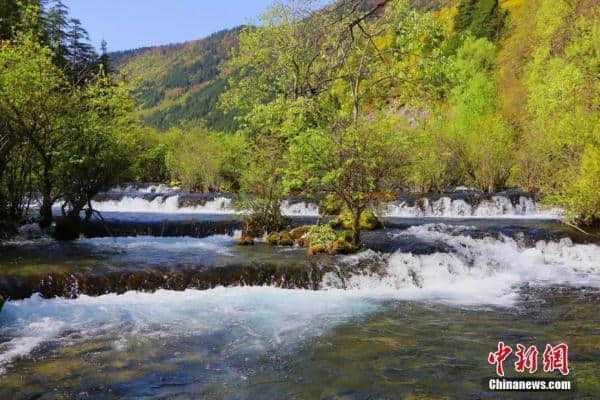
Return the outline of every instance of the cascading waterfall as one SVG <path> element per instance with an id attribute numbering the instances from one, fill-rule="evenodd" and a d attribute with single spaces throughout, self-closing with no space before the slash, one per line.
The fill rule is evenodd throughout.
<path id="1" fill-rule="evenodd" d="M 391 202 L 384 206 L 383 215 L 387 217 L 407 217 L 411 218 L 428 217 L 459 218 L 514 218 L 555 219 L 560 217 L 562 211 L 555 209 L 543 209 L 530 197 L 523 195 L 513 199 L 507 195 L 498 194 L 488 197 L 475 196 L 474 200 L 452 196 L 446 196 L 436 199 L 430 199 L 426 197 Z M 122 194 L 116 198 L 103 198 L 92 203 L 95 209 L 102 212 L 138 213 L 175 214 L 244 214 L 233 209 L 231 197 L 221 195 L 192 197 L 180 192 L 175 188 L 166 187 L 160 188 L 151 187 L 132 192 L 129 188 L 116 188 L 108 194 Z M 319 216 L 319 208 L 316 204 L 305 201 L 285 200 L 280 208 L 285 216 L 314 217 Z"/>
<path id="2" fill-rule="evenodd" d="M 151 200 L 141 197 L 125 196 L 117 200 L 93 201 L 92 205 L 95 210 L 102 212 L 146 213 L 183 214 L 234 214 L 236 213 L 231 204 L 233 199 L 225 197 L 217 197 L 197 205 L 182 206 L 178 195 L 170 196 L 158 196 Z"/>
<path id="3" fill-rule="evenodd" d="M 529 247 L 517 240 L 504 236 L 478 239 L 462 234 L 461 230 L 468 228 L 436 224 L 410 228 L 396 235 L 429 242 L 435 249 L 437 244 L 447 250 L 420 255 L 399 251 L 389 257 L 387 268 L 375 274 L 358 274 L 342 281 L 335 273 L 328 273 L 323 280 L 324 287 L 366 291 L 409 300 L 423 300 L 475 305 L 488 304 L 504 306 L 512 306 L 518 299 L 521 285 L 544 287 L 553 286 L 591 287 L 600 288 L 600 246 L 593 244 L 575 244 L 568 238 L 557 241 L 538 241 L 534 247 Z M 350 262 L 370 255 L 364 253 L 346 258 Z"/>
<path id="4" fill-rule="evenodd" d="M 453 199 L 449 197 L 443 197 L 434 201 L 424 198 L 419 199 L 413 204 L 403 201 L 395 202 L 388 204 L 386 216 L 391 217 L 434 217 L 457 218 L 468 218 L 472 217 L 479 218 L 536 218 L 545 219 L 550 218 L 554 219 L 560 217 L 560 210 L 542 210 L 530 197 L 520 196 L 517 203 L 515 205 L 508 196 L 496 195 L 488 199 L 484 199 L 473 205 L 462 199 Z"/>
<path id="5" fill-rule="evenodd" d="M 93 209 L 103 212 L 140 213 L 185 214 L 242 214 L 245 212 L 235 210 L 232 204 L 233 200 L 230 197 L 218 196 L 212 199 L 199 201 L 195 204 L 189 201 L 182 201 L 180 195 L 157 196 L 152 199 L 130 195 L 125 195 L 117 200 L 105 200 L 92 202 Z M 287 200 L 282 203 L 281 210 L 283 215 L 290 216 L 319 216 L 319 209 L 315 204 L 304 202 L 294 202 Z"/>
<path id="6" fill-rule="evenodd" d="M 125 186 L 117 186 L 111 189 L 108 193 L 130 193 L 134 194 L 138 193 L 145 194 L 151 193 L 160 194 L 175 193 L 180 191 L 180 188 L 161 183 L 159 184 L 129 184 Z"/>

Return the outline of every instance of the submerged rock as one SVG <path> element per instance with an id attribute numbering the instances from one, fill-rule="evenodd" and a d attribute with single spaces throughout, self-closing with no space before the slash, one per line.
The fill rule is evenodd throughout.
<path id="1" fill-rule="evenodd" d="M 335 277 L 336 287 L 346 284 L 353 276 L 368 273 L 375 268 L 379 271 L 385 271 L 386 265 L 376 254 L 371 252 L 362 257 L 333 257 L 325 253 L 321 255 L 277 258 L 270 260 L 243 258 L 234 262 L 226 260 L 224 264 L 208 259 L 199 259 L 197 264 L 186 263 L 174 266 L 148 264 L 141 268 L 134 266 L 117 265 L 111 269 L 88 268 L 81 270 L 70 269 L 47 271 L 42 268 L 35 270 L 14 271 L 10 274 L 0 274 L 0 292 L 5 299 L 19 300 L 28 298 L 37 293 L 44 298 L 52 298 L 59 297 L 72 299 L 82 295 L 99 296 L 111 293 L 122 294 L 130 291 L 153 292 L 159 290 L 183 291 L 189 289 L 205 290 L 220 287 L 259 286 L 269 286 L 287 289 L 317 290 L 330 286 L 324 276 Z M 251 253 L 257 249 L 249 249 Z M 265 246 L 264 251 L 269 251 Z"/>

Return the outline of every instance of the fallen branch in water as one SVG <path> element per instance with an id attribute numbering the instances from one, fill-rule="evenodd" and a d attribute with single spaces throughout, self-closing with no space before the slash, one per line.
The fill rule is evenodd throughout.
<path id="1" fill-rule="evenodd" d="M 600 235 L 587 232 L 581 228 L 576 225 L 571 223 L 567 221 L 562 220 L 561 222 L 568 226 L 573 228 L 586 235 L 594 237 L 600 237 Z"/>
<path id="2" fill-rule="evenodd" d="M 99 218 L 103 226 L 106 230 L 109 235 L 114 238 L 114 235 L 110 230 L 100 211 L 96 211 L 98 210 L 91 209 L 92 214 L 96 214 Z"/>

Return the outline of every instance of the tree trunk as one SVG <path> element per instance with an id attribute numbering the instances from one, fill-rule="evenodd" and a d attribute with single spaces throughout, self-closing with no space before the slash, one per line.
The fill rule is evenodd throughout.
<path id="1" fill-rule="evenodd" d="M 357 247 L 360 243 L 360 219 L 362 212 L 361 210 L 353 210 L 352 214 L 353 214 L 352 228 L 353 232 L 353 244 Z"/>
<path id="2" fill-rule="evenodd" d="M 51 193 L 44 188 L 43 198 L 41 207 L 40 212 L 40 218 L 39 225 L 41 229 L 47 229 L 51 226 L 53 221 L 52 208 L 52 202 Z"/>
<path id="3" fill-rule="evenodd" d="M 51 161 L 47 158 L 44 163 L 44 167 L 42 185 L 42 205 L 40 211 L 40 220 L 39 225 L 41 229 L 48 229 L 52 224 L 53 220 L 52 207 L 53 203 L 52 194 L 52 181 L 50 175 L 51 165 Z"/>

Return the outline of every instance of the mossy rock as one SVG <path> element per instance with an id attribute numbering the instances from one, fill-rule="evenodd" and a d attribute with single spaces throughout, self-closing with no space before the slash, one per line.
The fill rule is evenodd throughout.
<path id="1" fill-rule="evenodd" d="M 275 246 L 279 244 L 280 240 L 280 234 L 278 233 L 272 233 L 267 237 L 267 241 L 268 245 L 273 246 Z"/>
<path id="2" fill-rule="evenodd" d="M 290 232 L 285 231 L 280 233 L 280 238 L 279 245 L 282 246 L 293 246 L 294 244 L 294 240 Z"/>
<path id="3" fill-rule="evenodd" d="M 371 231 L 383 228 L 383 223 L 379 220 L 375 214 L 370 211 L 364 211 L 361 215 L 359 223 L 360 229 L 367 231 Z M 346 210 L 339 215 L 339 216 L 329 222 L 333 229 L 337 229 L 352 230 L 353 226 L 352 215 L 349 211 Z"/>
<path id="4" fill-rule="evenodd" d="M 354 245 L 350 242 L 343 239 L 339 239 L 334 241 L 328 251 L 332 255 L 342 254 L 344 255 L 357 253 L 356 252 L 360 249 Z"/>
<path id="5" fill-rule="evenodd" d="M 326 225 L 313 227 L 305 239 L 309 255 L 314 255 L 324 253 L 332 255 L 343 254 L 352 254 L 358 251 L 358 247 L 352 244 L 353 234 L 347 231 L 341 232 L 336 232 L 328 225 Z"/>
<path id="6" fill-rule="evenodd" d="M 248 235 L 244 235 L 239 239 L 237 241 L 237 245 L 242 246 L 251 246 L 255 244 L 254 238 Z"/>
<path id="7" fill-rule="evenodd" d="M 296 241 L 301 239 L 310 231 L 311 227 L 312 226 L 302 226 L 292 230 L 290 233 L 292 237 L 292 239 L 296 240 Z"/>
<path id="8" fill-rule="evenodd" d="M 1 294 L 0 297 L 0 312 L 1 312 L 3 305 L 5 301 L 4 297 Z"/>
<path id="9" fill-rule="evenodd" d="M 285 231 L 281 232 L 272 234 L 267 237 L 267 243 L 272 246 L 293 246 L 295 242 L 290 232 Z"/>
<path id="10" fill-rule="evenodd" d="M 327 247 L 321 244 L 316 244 L 314 245 L 309 245 L 308 248 L 308 254 L 312 256 L 315 255 L 325 253 L 329 252 L 328 251 Z"/>

